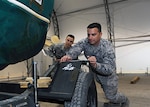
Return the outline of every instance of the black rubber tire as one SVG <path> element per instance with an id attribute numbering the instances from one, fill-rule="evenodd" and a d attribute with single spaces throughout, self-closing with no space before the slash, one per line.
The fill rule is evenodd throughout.
<path id="1" fill-rule="evenodd" d="M 95 82 L 94 80 L 93 73 L 89 72 L 80 72 L 76 85 L 74 93 L 72 98 L 71 101 L 65 101 L 64 103 L 64 107 L 97 107 L 97 92 Z"/>

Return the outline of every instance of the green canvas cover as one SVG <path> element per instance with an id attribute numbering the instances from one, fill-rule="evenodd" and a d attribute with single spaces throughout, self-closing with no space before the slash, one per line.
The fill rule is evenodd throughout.
<path id="1" fill-rule="evenodd" d="M 46 19 L 50 19 L 53 8 L 54 0 L 0 0 L 0 71 L 8 65 L 11 64 L 19 63 L 17 62 L 23 61 L 32 57 L 39 53 L 39 52 L 43 47 L 44 45 L 47 32 L 47 30 L 49 23 L 41 19 L 30 13 L 26 10 L 19 6 L 10 2 L 11 1 L 16 1 L 24 5 L 32 10 L 36 13 L 46 18 Z"/>

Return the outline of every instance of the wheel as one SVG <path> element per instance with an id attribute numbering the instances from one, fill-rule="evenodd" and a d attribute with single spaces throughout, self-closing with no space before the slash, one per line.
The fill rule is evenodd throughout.
<path id="1" fill-rule="evenodd" d="M 95 83 L 94 79 L 93 74 L 92 72 L 85 72 L 81 71 L 78 78 L 75 89 L 73 96 L 71 100 L 72 101 L 65 101 L 64 103 L 64 107 L 97 107 L 97 92 Z"/>

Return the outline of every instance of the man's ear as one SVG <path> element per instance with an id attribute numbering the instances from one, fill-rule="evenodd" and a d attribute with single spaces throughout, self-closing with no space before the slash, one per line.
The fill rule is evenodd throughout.
<path id="1" fill-rule="evenodd" d="M 100 32 L 100 37 L 102 37 L 102 32 Z"/>

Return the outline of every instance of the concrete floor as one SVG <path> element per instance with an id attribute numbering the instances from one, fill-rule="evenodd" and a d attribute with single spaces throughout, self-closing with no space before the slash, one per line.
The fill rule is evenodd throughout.
<path id="1" fill-rule="evenodd" d="M 150 76 L 144 75 L 146 74 L 140 75 L 142 74 L 135 74 L 137 75 L 133 74 L 135 75 L 119 75 L 119 88 L 118 86 L 119 91 L 123 93 L 129 98 L 130 102 L 130 107 L 150 107 Z M 98 97 L 98 107 L 103 107 L 103 103 L 108 101 L 105 98 L 104 94 L 99 84 L 95 84 L 97 85 Z M 39 102 L 40 106 L 41 107 L 63 107 L 63 105 L 53 103 Z M 139 76 L 140 78 L 140 79 L 137 83 L 133 84 L 130 84 L 130 82 L 135 76 Z"/>

